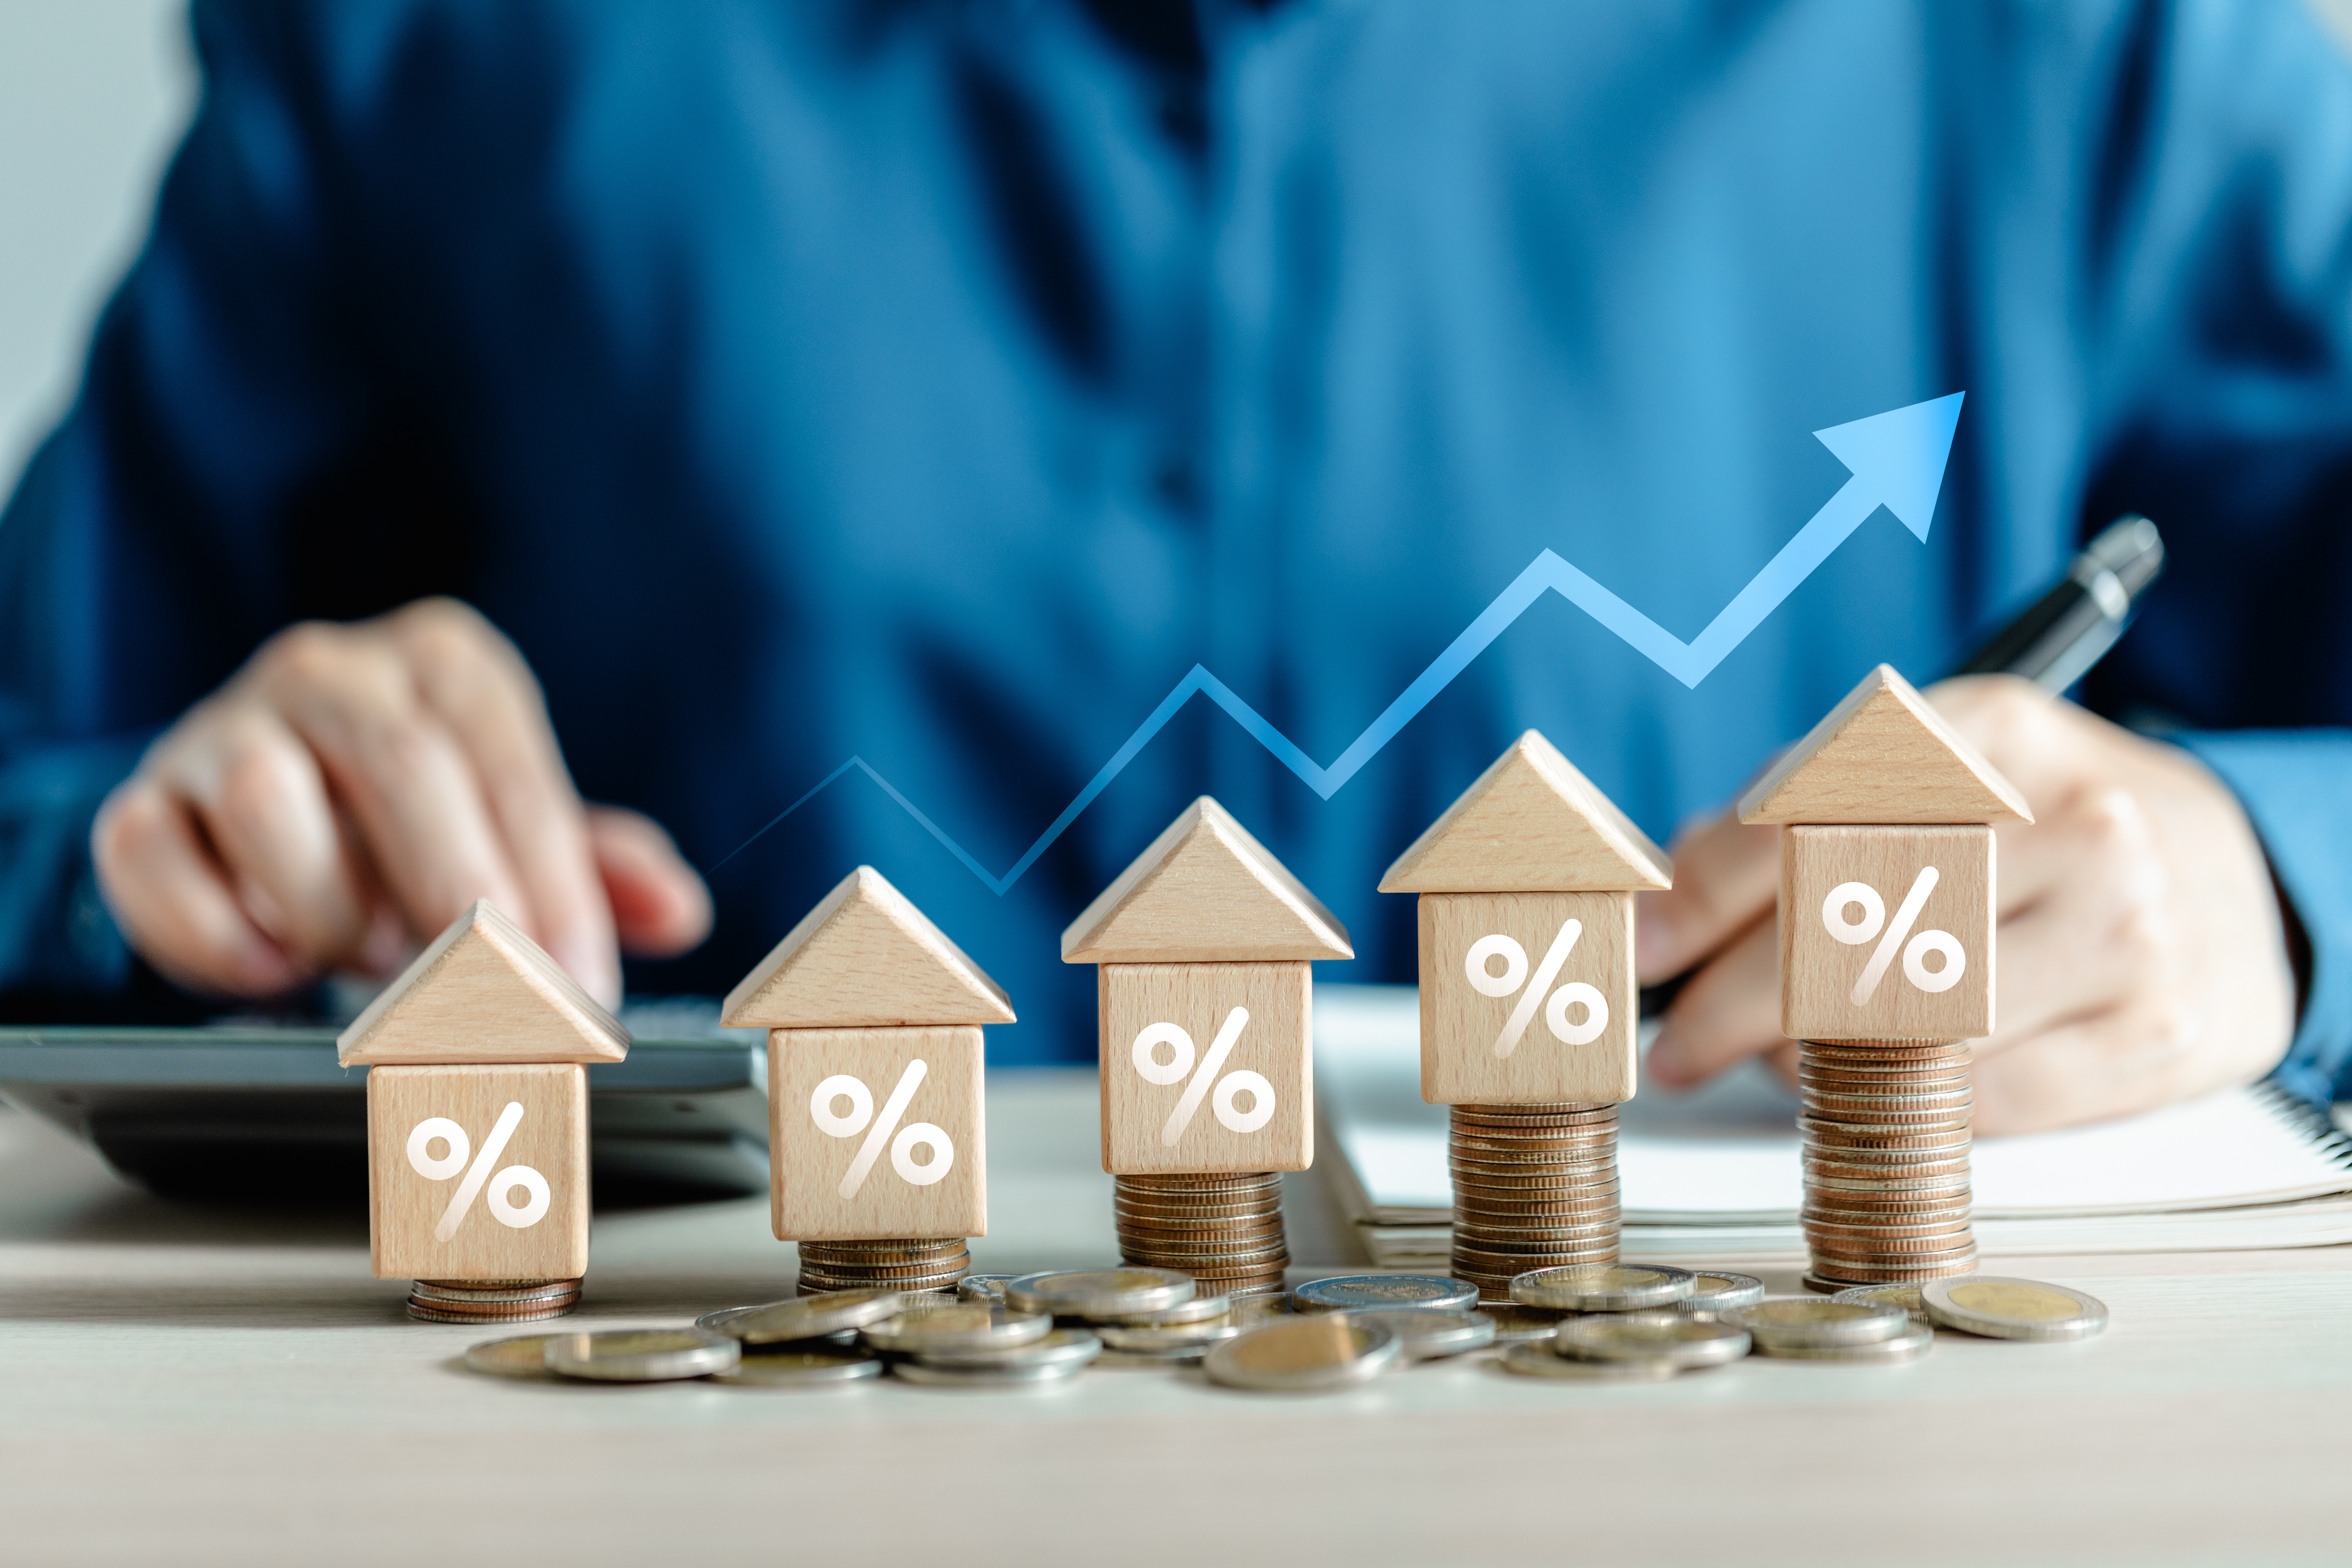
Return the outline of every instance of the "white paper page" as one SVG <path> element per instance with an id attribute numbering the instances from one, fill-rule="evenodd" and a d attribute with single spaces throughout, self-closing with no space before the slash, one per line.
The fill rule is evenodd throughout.
<path id="1" fill-rule="evenodd" d="M 2236 1089 L 2120 1121 L 2056 1132 L 1979 1142 L 1973 1152 L 1977 1211 L 1987 1217 L 2152 1212 L 2249 1205 L 2352 1191 L 2352 1173 L 2341 1157 L 2291 1125 L 2253 1091 Z M 1621 1110 L 1620 1164 L 1627 1224 L 1777 1223 L 1792 1220 L 1801 1199 L 1794 1094 L 1752 1063 L 1689 1095 L 1674 1096 L 1645 1087 Z M 1376 1208 L 1444 1212 L 1452 1201 L 1445 1158 L 1446 1112 L 1419 1099 L 1418 1012 L 1414 988 L 1328 985 L 1316 996 L 1317 1077 L 1331 1135 L 1344 1149 Z"/>

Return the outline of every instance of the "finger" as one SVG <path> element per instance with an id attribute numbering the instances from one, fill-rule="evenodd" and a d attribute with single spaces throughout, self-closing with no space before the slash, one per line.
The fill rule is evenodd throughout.
<path id="1" fill-rule="evenodd" d="M 2104 907 L 2104 900 L 2060 895 L 1999 926 L 1996 992 L 1998 1031 L 1977 1047 L 1982 1056 L 2002 1052 L 2067 1020 L 2106 1010 L 2143 991 L 2169 985 L 2166 967 L 2177 948 L 2171 920 L 2159 900 L 2120 910 Z"/>
<path id="2" fill-rule="evenodd" d="M 2205 1036 L 2203 1022 L 2164 1009 L 2126 1005 L 2067 1022 L 1977 1060 L 1972 1069 L 1973 1128 L 1981 1136 L 2000 1136 L 2053 1129 L 2143 1111 L 2227 1083 L 2251 1081 L 2261 1070 L 2227 1058 L 2217 1060 L 2197 1049 Z"/>
<path id="3" fill-rule="evenodd" d="M 1786 1042 L 1779 1027 L 1780 1000 L 1776 924 L 1768 918 L 1759 921 L 1696 973 L 1667 1013 L 1647 1059 L 1652 1075 L 1664 1088 L 1690 1089 L 1742 1059 Z"/>
<path id="4" fill-rule="evenodd" d="M 202 839 L 194 813 L 152 778 L 133 777 L 107 798 L 92 825 L 91 849 L 102 896 L 130 944 L 163 975 L 191 989 L 266 996 L 286 991 L 308 977 L 308 972 L 254 923 L 240 905 L 217 860 Z"/>
<path id="5" fill-rule="evenodd" d="M 703 879 L 679 855 L 669 835 L 649 817 L 624 808 L 599 805 L 588 807 L 589 831 L 622 949 L 635 957 L 672 958 L 695 947 L 709 934 L 712 924 L 712 903 Z"/>
<path id="6" fill-rule="evenodd" d="M 618 1001 L 620 982 L 614 920 L 582 805 L 563 763 L 537 682 L 512 645 L 476 612 L 451 600 L 433 600 L 411 606 L 388 618 L 387 628 L 410 665 L 424 707 L 441 720 L 466 752 L 525 892 L 529 911 L 525 927 L 584 988 L 609 1004 Z"/>
<path id="7" fill-rule="evenodd" d="M 151 775 L 194 809 L 205 837 L 248 914 L 276 942 L 321 969 L 346 961 L 363 938 L 367 916 L 324 780 L 307 746 L 274 714 L 255 703 L 213 704 L 151 758 Z"/>
<path id="8" fill-rule="evenodd" d="M 337 627 L 301 627 L 280 637 L 260 680 L 278 710 L 315 753 L 331 785 L 357 824 L 369 860 L 415 937 L 429 940 L 478 899 L 487 898 L 520 923 L 530 918 L 530 908 L 463 751 L 436 717 L 423 709 L 407 668 L 389 646 Z"/>
<path id="9" fill-rule="evenodd" d="M 1637 975 L 1644 984 L 1679 974 L 1721 947 L 1769 910 L 1777 895 L 1780 869 L 1778 828 L 1743 826 L 1727 812 L 1677 837 L 1673 850 L 1674 885 L 1670 890 L 1639 895 L 1635 937 Z"/>

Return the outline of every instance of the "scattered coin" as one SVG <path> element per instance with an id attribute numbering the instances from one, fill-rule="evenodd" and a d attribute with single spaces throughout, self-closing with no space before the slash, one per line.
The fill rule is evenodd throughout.
<path id="1" fill-rule="evenodd" d="M 1247 1329 L 1269 1322 L 1285 1321 L 1293 1315 L 1286 1292 L 1278 1291 L 1247 1297 L 1238 1296 L 1232 1297 L 1231 1320 L 1236 1326 Z"/>
<path id="2" fill-rule="evenodd" d="M 1671 1305 L 1691 1294 L 1695 1277 L 1688 1271 L 1672 1267 L 1593 1264 L 1531 1270 L 1510 1280 L 1510 1299 L 1522 1305 L 1578 1311 L 1622 1311 Z"/>
<path id="3" fill-rule="evenodd" d="M 1103 1342 L 1096 1333 L 1085 1330 L 1055 1329 L 1042 1338 L 1021 1345 L 964 1350 L 942 1350 L 928 1352 L 914 1359 L 941 1368 L 983 1369 L 1013 1366 L 1055 1366 L 1074 1371 L 1086 1365 L 1102 1352 Z"/>
<path id="4" fill-rule="evenodd" d="M 2066 1287 L 2012 1278 L 1975 1275 L 1934 1280 L 1920 1290 L 1927 1311 L 1936 1322 L 1980 1336 L 2025 1341 L 2055 1342 L 2088 1338 L 2105 1330 L 2109 1310 L 2095 1298 Z"/>
<path id="5" fill-rule="evenodd" d="M 1769 1345 L 1759 1339 L 1754 1347 L 1759 1354 L 1774 1358 L 1832 1362 L 1851 1364 L 1894 1364 L 1916 1359 L 1931 1348 L 1935 1335 L 1932 1327 L 1910 1322 L 1906 1317 L 1903 1330 L 1883 1340 L 1844 1344 L 1808 1344 L 1787 1342 Z"/>
<path id="6" fill-rule="evenodd" d="M 1561 1321 L 1572 1314 L 1560 1310 L 1523 1306 L 1514 1303 L 1486 1303 L 1478 1310 L 1496 1323 L 1497 1342 L 1549 1342 L 1553 1339 Z"/>
<path id="7" fill-rule="evenodd" d="M 896 1315 L 906 1309 L 907 1295 L 899 1290 L 870 1288 L 825 1292 L 751 1309 L 730 1310 L 739 1315 L 709 1314 L 723 1321 L 712 1322 L 697 1321 L 698 1326 L 751 1345 L 817 1339 L 843 1330 L 860 1329 Z"/>
<path id="8" fill-rule="evenodd" d="M 1922 1287 L 1915 1282 L 1855 1286 L 1838 1290 L 1830 1297 L 1834 1301 L 1853 1301 L 1896 1307 L 1906 1311 L 1915 1323 L 1932 1323 L 1922 1297 Z"/>
<path id="9" fill-rule="evenodd" d="M 1130 1267 L 1122 1268 L 1050 1272 L 1021 1276 L 1005 1284 L 1007 1305 L 1021 1310 L 1071 1316 L 1087 1316 L 1156 1311 L 1192 1300 L 1197 1290 L 1191 1276 L 1172 1269 Z"/>
<path id="10" fill-rule="evenodd" d="M 1146 1312 L 1099 1314 L 1089 1315 L 1087 1321 L 1098 1325 L 1144 1328 L 1201 1323 L 1228 1318 L 1234 1311 L 1234 1299 L 1227 1293 L 1196 1295 L 1192 1300 L 1171 1307 Z"/>
<path id="11" fill-rule="evenodd" d="M 548 1369 L 567 1377 L 610 1382 L 653 1382 L 700 1377 L 732 1369 L 739 1362 L 741 1348 L 734 1339 L 694 1330 L 622 1330 L 555 1335 L 543 1351 Z"/>
<path id="12" fill-rule="evenodd" d="M 467 1349 L 463 1361 L 469 1370 L 494 1376 L 524 1379 L 543 1379 L 549 1376 L 544 1352 L 547 1343 L 561 1335 L 541 1334 L 510 1337 L 480 1342 Z"/>
<path id="13" fill-rule="evenodd" d="M 798 1351 L 746 1357 L 732 1369 L 714 1374 L 711 1381 L 734 1386 L 797 1389 L 835 1387 L 880 1376 L 885 1363 L 877 1357 L 848 1352 Z"/>
<path id="14" fill-rule="evenodd" d="M 861 1332 L 868 1347 L 887 1352 L 921 1354 L 942 1351 L 1005 1348 L 1025 1344 L 1045 1337 L 1055 1327 L 1051 1315 L 1014 1311 L 1002 1306 L 954 1301 L 936 1308 L 901 1314 L 865 1327 Z"/>
<path id="15" fill-rule="evenodd" d="M 1749 1331 L 1759 1352 L 1787 1348 L 1812 1348 L 1864 1343 L 1892 1338 L 1909 1327 L 1908 1316 L 1898 1307 L 1860 1302 L 1843 1302 L 1808 1297 L 1773 1298 L 1725 1314 L 1723 1321 Z"/>
<path id="16" fill-rule="evenodd" d="M 961 1300 L 1003 1302 L 1003 1285 L 1017 1276 L 1006 1274 L 985 1273 L 966 1275 L 957 1284 L 957 1294 Z"/>
<path id="17" fill-rule="evenodd" d="M 1036 1389 L 1065 1386 L 1085 1369 L 1085 1362 L 1071 1364 L 1045 1363 L 965 1365 L 908 1359 L 891 1369 L 894 1376 L 909 1383 L 934 1387 L 973 1390 L 989 1389 Z"/>
<path id="18" fill-rule="evenodd" d="M 1699 1320 L 1676 1311 L 1595 1314 L 1569 1319 L 1561 1324 L 1556 1335 L 1555 1352 L 1561 1355 L 1601 1360 L 1664 1361 L 1677 1369 L 1717 1366 L 1746 1356 L 1751 1344 L 1749 1332 L 1726 1322 Z"/>
<path id="19" fill-rule="evenodd" d="M 1349 1310 L 1352 1321 L 1375 1324 L 1390 1331 L 1400 1339 L 1403 1360 L 1415 1361 L 1442 1358 L 1475 1351 L 1495 1342 L 1498 1334 L 1496 1319 L 1487 1312 L 1456 1309 L 1391 1308 Z"/>
<path id="20" fill-rule="evenodd" d="M 1693 1271 L 1692 1294 L 1675 1304 L 1677 1310 L 1691 1314 L 1719 1313 L 1763 1300 L 1767 1289 L 1761 1279 L 1747 1274 L 1720 1271 Z"/>
<path id="21" fill-rule="evenodd" d="M 1299 1313 L 1388 1309 L 1424 1308 L 1439 1310 L 1474 1308 L 1478 1300 L 1478 1287 L 1465 1280 L 1430 1276 L 1373 1274 L 1325 1278 L 1301 1285 L 1291 1291 L 1292 1309 Z"/>
<path id="22" fill-rule="evenodd" d="M 1678 1369 L 1671 1361 L 1662 1358 L 1604 1360 L 1589 1360 L 1559 1355 L 1546 1342 L 1522 1342 L 1508 1344 L 1497 1359 L 1504 1370 L 1525 1376 L 1583 1383 L 1632 1383 L 1659 1381 L 1673 1377 Z"/>
<path id="23" fill-rule="evenodd" d="M 1317 1314 L 1270 1323 L 1218 1344 L 1204 1360 L 1204 1370 L 1213 1381 L 1232 1387 L 1271 1392 L 1316 1392 L 1339 1389 L 1362 1384 L 1399 1360 L 1402 1342 L 1391 1331 L 1341 1314 Z"/>
<path id="24" fill-rule="evenodd" d="M 1226 1321 L 1159 1327 L 1126 1327 L 1100 1324 L 1094 1331 L 1108 1348 L 1132 1352 L 1172 1352 L 1190 1347 L 1200 1349 L 1238 1336 L 1244 1330 Z"/>

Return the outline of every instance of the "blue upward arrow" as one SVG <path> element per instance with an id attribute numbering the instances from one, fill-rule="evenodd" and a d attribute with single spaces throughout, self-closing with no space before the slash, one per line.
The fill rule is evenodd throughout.
<path id="1" fill-rule="evenodd" d="M 848 759 L 709 869 L 713 872 L 853 769 L 867 776 L 995 893 L 1004 894 L 1194 694 L 1206 695 L 1322 798 L 1328 799 L 1548 590 L 1560 594 L 1687 687 L 1694 689 L 1882 505 L 1923 542 L 1927 538 L 1964 394 L 1955 393 L 1813 433 L 1851 470 L 1850 478 L 1692 642 L 1685 643 L 1549 549 L 1544 550 L 1328 768 L 1320 765 L 1213 675 L 1197 663 L 1009 870 L 997 878 L 860 756 Z"/>

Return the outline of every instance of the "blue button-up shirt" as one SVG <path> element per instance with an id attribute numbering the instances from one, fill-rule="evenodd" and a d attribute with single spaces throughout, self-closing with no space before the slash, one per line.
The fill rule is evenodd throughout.
<path id="1" fill-rule="evenodd" d="M 1057 931 L 1195 793 L 1214 793 L 1353 928 L 1360 956 L 1326 978 L 1411 979 L 1412 900 L 1375 894 L 1379 872 L 1522 727 L 1538 726 L 1655 837 L 1730 793 L 1880 659 L 1929 679 L 2059 571 L 2085 530 L 2133 508 L 2160 521 L 2173 565 L 2088 697 L 2182 727 L 2246 800 L 2315 948 L 2292 1082 L 2323 1095 L 2352 1045 L 2352 75 L 2296 5 L 1558 4 L 1551 0 L 1118 5 L 1066 0 L 597 4 L 199 4 L 205 96 L 141 257 L 101 321 L 79 403 L 29 469 L 0 531 L 0 976 L 22 1007 L 95 1008 L 132 970 L 89 882 L 90 811 L 149 739 L 279 626 L 454 592 L 483 608 L 530 658 L 583 791 L 652 812 L 713 875 L 717 934 L 688 959 L 631 968 L 635 990 L 720 992 L 852 865 L 877 865 L 1010 990 L 1024 1020 L 991 1039 L 998 1061 L 1091 1055 L 1093 974 L 1058 963 Z M 1848 478 L 1811 431 L 1960 390 L 1968 394 L 1927 541 L 1880 510 L 1693 689 L 1558 596 L 1542 597 L 1328 800 L 1206 699 L 1193 698 L 1010 884 L 1003 881 L 1196 663 L 1318 763 L 1329 763 L 1546 549 L 1686 641 Z"/>

